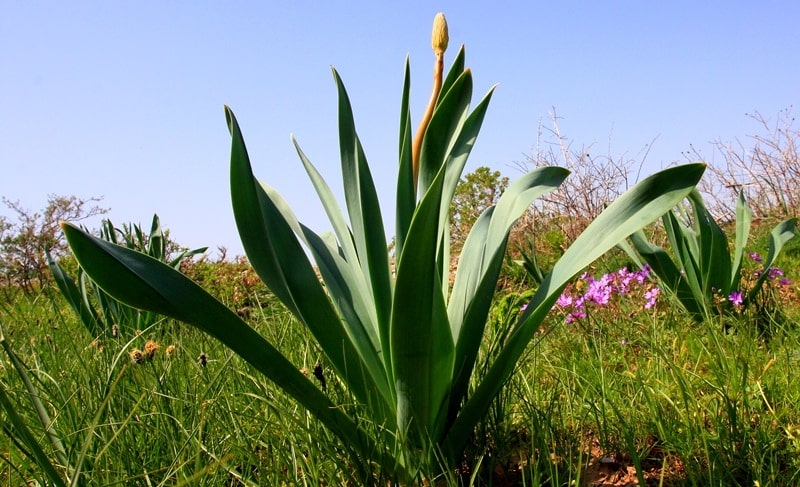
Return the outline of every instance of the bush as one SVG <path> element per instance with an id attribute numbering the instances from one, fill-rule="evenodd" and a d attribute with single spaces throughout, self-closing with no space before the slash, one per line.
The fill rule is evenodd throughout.
<path id="1" fill-rule="evenodd" d="M 48 282 L 49 274 L 45 254 L 48 250 L 55 257 L 66 254 L 66 243 L 58 225 L 60 221 L 78 222 L 109 211 L 96 205 L 102 198 L 81 199 L 75 196 L 65 196 L 49 195 L 46 207 L 41 211 L 33 212 L 23 207 L 19 201 L 12 201 L 3 196 L 2 202 L 13 214 L 12 219 L 0 215 L 0 285 L 6 293 L 13 289 L 19 289 L 26 293 L 31 293 Z"/>

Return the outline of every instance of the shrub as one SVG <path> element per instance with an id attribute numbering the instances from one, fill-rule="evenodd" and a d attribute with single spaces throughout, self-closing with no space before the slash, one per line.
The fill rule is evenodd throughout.
<path id="1" fill-rule="evenodd" d="M 66 243 L 58 225 L 60 221 L 79 222 L 109 211 L 96 205 L 102 198 L 81 199 L 75 196 L 63 196 L 49 195 L 46 207 L 41 211 L 33 212 L 25 208 L 17 201 L 11 201 L 3 196 L 2 200 L 6 207 L 13 212 L 14 218 L 0 217 L 0 285 L 7 294 L 16 288 L 30 294 L 48 282 L 49 276 L 46 254 L 48 250 L 55 258 L 66 253 Z"/>

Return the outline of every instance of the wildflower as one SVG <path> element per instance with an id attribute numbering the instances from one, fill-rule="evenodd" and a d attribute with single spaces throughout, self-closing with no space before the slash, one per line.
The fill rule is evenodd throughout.
<path id="1" fill-rule="evenodd" d="M 528 304 L 526 304 L 528 303 L 524 304 L 520 307 L 520 311 L 523 312 L 527 309 Z"/>
<path id="2" fill-rule="evenodd" d="M 644 297 L 646 301 L 644 305 L 644 309 L 651 309 L 654 307 L 658 297 L 660 293 L 660 289 L 658 287 L 654 287 L 644 293 Z"/>
<path id="3" fill-rule="evenodd" d="M 589 285 L 585 294 L 585 298 L 590 301 L 600 305 L 605 305 L 609 303 L 611 295 L 612 289 L 610 285 L 610 278 L 608 274 L 601 277 L 601 279 L 597 280 L 590 278 Z"/>
<path id="4" fill-rule="evenodd" d="M 791 279 L 787 278 L 784 278 L 779 281 L 779 285 L 782 286 L 788 286 L 792 283 Z"/>
<path id="5" fill-rule="evenodd" d="M 559 297 L 556 302 L 556 307 L 567 308 L 573 305 L 573 296 L 571 295 L 565 290 Z"/>
<path id="6" fill-rule="evenodd" d="M 775 267 L 770 267 L 767 272 L 768 272 L 768 279 L 773 280 L 784 275 L 782 269 Z"/>
<path id="7" fill-rule="evenodd" d="M 750 259 L 756 262 L 761 263 L 763 260 L 762 256 L 758 253 L 756 252 L 752 252 L 748 254 L 748 255 Z"/>
<path id="8" fill-rule="evenodd" d="M 579 310 L 580 311 L 575 311 L 568 314 L 565 320 L 566 323 L 569 324 L 579 319 L 585 318 L 587 315 L 585 311 Z"/>
<path id="9" fill-rule="evenodd" d="M 175 354 L 176 350 L 176 349 L 175 345 L 170 345 L 165 349 L 165 353 L 166 357 L 170 358 Z"/>
<path id="10" fill-rule="evenodd" d="M 625 338 L 623 338 L 620 343 L 621 343 L 622 347 L 623 346 L 627 345 L 628 342 L 627 341 Z"/>
<path id="11" fill-rule="evenodd" d="M 743 296 L 742 292 L 738 291 L 732 291 L 728 297 L 728 299 L 733 305 L 737 309 L 741 307 L 743 303 Z"/>

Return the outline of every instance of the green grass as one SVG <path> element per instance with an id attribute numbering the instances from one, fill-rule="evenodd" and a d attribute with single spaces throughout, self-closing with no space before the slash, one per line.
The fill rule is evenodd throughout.
<path id="1" fill-rule="evenodd" d="M 595 479 L 592 468 L 601 456 L 613 459 L 617 468 L 636 470 L 638 479 L 652 485 L 794 485 L 800 482 L 800 388 L 794 379 L 800 364 L 800 334 L 797 300 L 776 293 L 767 313 L 752 313 L 698 324 L 664 295 L 655 310 L 639 311 L 640 303 L 624 303 L 567 326 L 555 312 L 476 434 L 459 471 L 442 480 L 440 485 L 584 485 Z M 79 468 L 83 485 L 359 485 L 372 474 L 370 464 L 354 464 L 345 446 L 286 396 L 215 341 L 189 327 L 163 320 L 139 335 L 91 338 L 59 297 L 45 293 L 32 297 L 21 296 L 0 308 L 0 324 L 12 349 L 27 365 L 65 449 L 73 472 Z M 305 331 L 261 289 L 240 298 L 249 304 L 249 321 L 313 379 L 314 366 L 321 365 L 327 392 L 357 416 L 358 411 Z M 46 480 L 4 412 L 0 412 L 4 433 L 0 435 L 0 486 L 18 486 L 37 479 L 44 485 Z M 4 353 L 0 358 L 0 383 L 60 473 L 68 468 L 58 463 L 19 378 Z M 482 354 L 487 357 L 522 302 L 512 290 L 505 290 L 493 308 L 492 323 Z M 779 263 L 793 280 L 800 265 L 800 247 L 792 241 Z M 143 350 L 148 339 L 160 345 L 151 359 L 137 365 L 129 356 L 134 349 Z M 241 307 L 231 296 L 230 307 Z"/>

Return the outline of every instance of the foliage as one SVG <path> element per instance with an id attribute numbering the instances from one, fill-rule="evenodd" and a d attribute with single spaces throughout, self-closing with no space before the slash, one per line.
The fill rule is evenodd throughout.
<path id="1" fill-rule="evenodd" d="M 469 112 L 473 75 L 464 66 L 463 48 L 444 81 L 421 145 L 418 181 L 414 178 L 409 107 L 410 75 L 406 64 L 401 120 L 397 197 L 396 276 L 390 270 L 380 209 L 371 175 L 355 129 L 349 100 L 337 72 L 333 72 L 339 95 L 339 131 L 345 198 L 350 221 L 348 225 L 328 186 L 298 146 L 298 154 L 321 199 L 333 227 L 333 234 L 317 235 L 299 222 L 276 190 L 255 180 L 240 129 L 231 110 L 225 109 L 231 137 L 231 190 L 237 226 L 250 262 L 273 293 L 312 334 L 358 408 L 335 403 L 277 349 L 230 310 L 176 270 L 147 256 L 96 238 L 69 224 L 62 226 L 81 268 L 109 294 L 133 306 L 160 313 L 190 324 L 214 336 L 290 395 L 342 440 L 342 444 L 365 469 L 374 462 L 381 474 L 405 482 L 417 482 L 428 472 L 452 469 L 480 421 L 516 368 L 517 363 L 565 285 L 586 266 L 618 242 L 671 208 L 695 186 L 705 167 L 701 163 L 671 168 L 649 177 L 607 207 L 557 262 L 512 328 L 479 383 L 470 384 L 512 224 L 536 198 L 558 187 L 568 172 L 556 167 L 535 169 L 510 185 L 496 204 L 479 217 L 466 240 L 451 289 L 448 214 L 456 186 L 483 119 L 492 92 Z M 324 283 L 323 287 L 305 249 L 313 256 Z"/>
<path id="2" fill-rule="evenodd" d="M 487 209 L 497 204 L 500 197 L 509 186 L 509 178 L 501 176 L 500 171 L 493 171 L 484 165 L 462 177 L 456 187 L 450 207 L 451 237 L 451 247 L 454 252 L 460 250 L 469 232 L 481 214 Z"/>
<path id="3" fill-rule="evenodd" d="M 92 336 L 98 337 L 101 333 L 113 330 L 114 335 L 127 331 L 142 330 L 150 326 L 159 318 L 156 314 L 136 309 L 126 305 L 106 293 L 84 272 L 82 268 L 78 268 L 76 281 L 72 279 L 53 257 L 51 253 L 47 252 L 48 266 L 59 289 L 73 310 Z M 121 229 L 115 227 L 110 220 L 103 220 L 100 237 L 104 240 L 144 254 L 177 270 L 185 260 L 190 260 L 192 256 L 204 253 L 207 248 L 178 251 L 176 256 L 170 249 L 179 247 L 168 238 L 169 232 L 162 229 L 158 216 L 154 214 L 149 234 L 145 233 L 139 225 L 124 224 Z"/>
<path id="4" fill-rule="evenodd" d="M 3 196 L 2 200 L 6 207 L 14 213 L 14 219 L 0 216 L 0 285 L 7 294 L 17 287 L 26 293 L 32 293 L 40 286 L 47 282 L 49 276 L 45 254 L 48 250 L 54 256 L 63 255 L 66 251 L 66 243 L 58 225 L 61 221 L 78 222 L 107 212 L 107 210 L 93 204 L 99 202 L 99 198 L 82 199 L 75 196 L 63 196 L 49 195 L 46 207 L 42 211 L 33 212 L 25 208 L 18 201 L 11 201 Z"/>
<path id="5" fill-rule="evenodd" d="M 787 219 L 777 225 L 770 234 L 769 252 L 761 274 L 743 296 L 741 286 L 742 268 L 753 214 L 741 192 L 737 201 L 735 243 L 732 251 L 726 234 L 709 213 L 699 192 L 695 190 L 688 197 L 692 210 L 691 216 L 681 206 L 661 217 L 672 251 L 672 257 L 662 248 L 648 241 L 642 230 L 630 236 L 636 251 L 652 268 L 664 287 L 670 290 L 687 311 L 699 321 L 725 311 L 744 309 L 756 298 L 769 275 L 768 271 L 780 253 L 785 243 L 795 236 L 796 219 Z"/>

